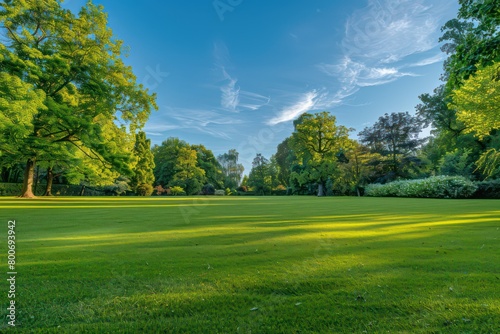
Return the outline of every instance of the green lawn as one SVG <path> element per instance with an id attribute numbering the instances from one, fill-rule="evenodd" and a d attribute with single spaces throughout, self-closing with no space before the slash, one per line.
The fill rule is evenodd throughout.
<path id="1" fill-rule="evenodd" d="M 16 291 L 17 327 L 18 332 L 119 333 L 388 333 L 500 333 L 500 201 L 366 198 L 268 197 L 152 198 L 75 198 L 26 199 L 0 198 L 1 249 L 4 277 L 7 277 L 7 220 L 16 219 L 17 271 Z M 2 323 L 0 330 L 6 326 L 8 284 L 3 278 L 0 285 Z"/>

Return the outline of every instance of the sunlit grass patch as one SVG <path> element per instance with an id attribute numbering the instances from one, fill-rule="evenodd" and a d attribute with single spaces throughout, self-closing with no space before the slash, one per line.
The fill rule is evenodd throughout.
<path id="1" fill-rule="evenodd" d="M 497 201 L 355 198 L 280 197 L 250 198 L 212 197 L 180 198 L 61 198 L 34 200 L 0 199 L 1 220 L 16 219 L 18 288 L 18 332 L 148 332 L 197 333 L 400 332 L 433 332 L 494 333 L 500 331 L 500 275 L 500 214 Z M 0 288 L 7 289 L 5 281 Z"/>

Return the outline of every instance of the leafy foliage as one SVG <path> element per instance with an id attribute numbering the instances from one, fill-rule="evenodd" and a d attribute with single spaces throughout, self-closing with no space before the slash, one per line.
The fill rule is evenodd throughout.
<path id="1" fill-rule="evenodd" d="M 257 194 L 262 195 L 270 194 L 272 188 L 272 184 L 271 165 L 270 161 L 260 154 L 257 154 L 252 163 L 252 169 L 250 172 L 248 180 L 248 184 Z"/>
<path id="2" fill-rule="evenodd" d="M 472 182 L 464 177 L 456 176 L 435 176 L 424 179 L 397 181 L 385 184 L 371 184 L 366 187 L 365 192 L 366 196 L 379 197 L 399 197 L 444 198 L 469 198 L 475 193 L 477 186 Z"/>
<path id="3" fill-rule="evenodd" d="M 497 180 L 490 180 L 486 181 L 476 182 L 476 184 L 478 188 L 473 197 L 476 198 L 491 198 L 500 199 L 500 179 L 495 179 Z"/>
<path id="4" fill-rule="evenodd" d="M 140 185 L 136 187 L 136 193 L 140 196 L 150 196 L 153 192 L 154 190 L 152 185 L 150 184 L 140 184 Z"/>
<path id="5" fill-rule="evenodd" d="M 203 186 L 202 189 L 201 193 L 204 195 L 215 195 L 215 187 L 211 184 L 207 184 Z"/>
<path id="6" fill-rule="evenodd" d="M 178 186 L 174 186 L 170 188 L 171 192 L 171 193 L 173 196 L 186 195 L 186 193 L 184 189 L 182 187 Z"/>
<path id="7" fill-rule="evenodd" d="M 474 161 L 470 158 L 471 150 L 460 150 L 456 149 L 455 151 L 446 153 L 442 159 L 440 168 L 440 172 L 442 175 L 470 177 L 474 169 Z"/>
<path id="8" fill-rule="evenodd" d="M 131 180 L 131 187 L 136 190 L 136 192 L 142 196 L 148 196 L 152 193 L 154 180 L 154 175 L 153 170 L 155 166 L 153 153 L 151 151 L 151 141 L 146 138 L 145 132 L 141 131 L 136 135 L 136 139 L 134 149 L 134 154 L 137 160 L 137 162 L 134 168 L 134 175 Z M 150 190 L 148 186 L 145 189 L 145 185 L 151 185 Z"/>
<path id="9" fill-rule="evenodd" d="M 500 82 L 497 78 L 500 65 L 492 65 L 482 69 L 478 70 L 475 75 L 466 80 L 462 86 L 454 91 L 452 95 L 453 99 L 451 106 L 457 110 L 457 118 L 467 126 L 466 132 L 472 132 L 481 139 L 490 134 L 491 131 L 500 128 Z"/>
<path id="10" fill-rule="evenodd" d="M 200 145 L 189 145 L 188 143 L 177 138 L 169 138 L 159 146 L 155 146 L 153 150 L 155 165 L 156 166 L 154 172 L 157 184 L 170 187 L 177 186 L 182 187 L 188 195 L 191 195 L 200 193 L 204 184 L 208 181 L 207 172 L 211 180 L 220 183 L 221 173 L 220 168 L 211 151 Z"/>
<path id="11" fill-rule="evenodd" d="M 392 172 L 392 178 L 403 177 L 409 176 L 405 171 L 411 164 L 408 162 L 417 162 L 415 158 L 417 149 L 426 141 L 418 137 L 422 129 L 422 120 L 417 116 L 411 116 L 408 112 L 400 113 L 385 114 L 384 116 L 379 117 L 378 121 L 372 126 L 366 128 L 359 133 L 360 142 L 369 147 L 372 153 L 377 153 L 388 159 L 380 159 L 378 163 L 387 166 L 386 173 Z M 410 157 L 414 157 L 413 159 L 407 159 Z"/>
<path id="12" fill-rule="evenodd" d="M 239 154 L 236 149 L 232 149 L 228 151 L 228 152 L 218 156 L 217 159 L 222 169 L 222 172 L 224 176 L 224 187 L 232 189 L 238 187 L 241 181 L 244 170 L 244 166 L 238 162 Z"/>
<path id="13" fill-rule="evenodd" d="M 69 148 L 76 148 L 88 158 L 97 160 L 107 168 L 112 168 L 125 174 L 130 174 L 131 152 L 120 143 L 130 133 L 143 126 L 151 110 L 156 108 L 155 97 L 137 83 L 130 67 L 122 62 L 122 42 L 114 38 L 111 30 L 107 26 L 107 18 L 102 7 L 88 2 L 76 17 L 72 12 L 61 7 L 60 1 L 52 0 L 42 1 L 28 0 L 2 2 L 0 13 L 0 24 L 5 43 L 0 44 L 0 84 L 6 95 L 12 95 L 8 100 L 0 100 L 0 108 L 10 110 L 2 112 L 2 121 L 9 126 L 0 128 L 3 135 L 13 131 L 14 138 L 9 145 L 3 145 L 1 156 L 8 155 L 11 160 L 27 162 L 22 196 L 32 197 L 33 172 L 37 160 L 43 160 L 52 155 L 60 158 L 73 152 Z"/>
<path id="14" fill-rule="evenodd" d="M 336 172 L 337 166 L 337 155 L 341 150 L 349 148 L 351 143 L 348 137 L 350 129 L 336 124 L 336 118 L 325 111 L 320 113 L 314 114 L 306 113 L 302 115 L 294 122 L 295 128 L 292 138 L 292 146 L 297 157 L 297 163 L 301 167 L 291 174 L 292 179 L 302 186 L 312 182 L 318 184 L 318 196 L 324 196 L 326 183 L 330 175 Z"/>
<path id="15" fill-rule="evenodd" d="M 459 0 L 460 7 L 458 20 L 454 19 L 462 25 L 452 24 L 447 24 L 445 28 L 449 33 L 444 35 L 442 40 L 454 40 L 455 47 L 453 49 L 449 59 L 446 64 L 446 70 L 449 75 L 448 83 L 450 87 L 455 88 L 459 86 L 480 68 L 489 66 L 496 62 L 500 61 L 500 36 L 498 33 L 498 27 L 500 23 L 500 3 L 496 0 Z M 457 34 L 461 36 L 459 39 L 456 38 Z M 451 33 L 458 30 L 458 33 Z"/>
<path id="16" fill-rule="evenodd" d="M 128 180 L 123 178 L 119 178 L 111 185 L 104 186 L 103 189 L 106 195 L 120 196 L 121 195 L 126 193 L 126 192 L 131 190 L 131 189 L 128 183 Z"/>

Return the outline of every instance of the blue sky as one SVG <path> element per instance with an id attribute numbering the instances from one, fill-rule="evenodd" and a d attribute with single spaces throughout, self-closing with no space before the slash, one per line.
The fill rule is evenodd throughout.
<path id="1" fill-rule="evenodd" d="M 217 155 L 234 148 L 240 152 L 240 159 L 249 173 L 255 153 L 261 153 L 269 158 L 276 150 L 277 145 L 293 132 L 293 120 L 303 113 L 327 110 L 337 117 L 337 123 L 354 129 L 352 137 L 386 113 L 406 111 L 413 113 L 420 94 L 430 92 L 439 85 L 444 57 L 439 48 L 440 27 L 448 20 L 457 16 L 458 4 L 456 0 L 354 0 L 348 1 L 314 0 L 305 1 L 219 0 L 172 1 L 150 0 L 137 1 L 93 0 L 105 7 L 113 33 L 130 49 L 125 62 L 132 66 L 139 82 L 157 94 L 159 110 L 151 115 L 145 130 L 155 145 L 170 137 L 178 137 L 192 144 L 203 144 Z M 74 10 L 84 5 L 85 0 L 67 0 L 64 5 Z"/>

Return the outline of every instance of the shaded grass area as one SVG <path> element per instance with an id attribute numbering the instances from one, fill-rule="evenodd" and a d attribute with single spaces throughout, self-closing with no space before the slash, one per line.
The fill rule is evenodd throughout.
<path id="1" fill-rule="evenodd" d="M 266 197 L 236 198 L 107 198 L 0 199 L 0 218 L 4 227 L 0 231 L 2 254 L 6 254 L 7 221 L 14 218 L 17 223 L 17 332 L 92 332 L 241 333 L 353 333 L 399 332 L 404 333 L 500 333 L 500 201 L 363 198 Z M 0 288 L 3 320 L 6 313 L 8 284 L 3 279 Z"/>

